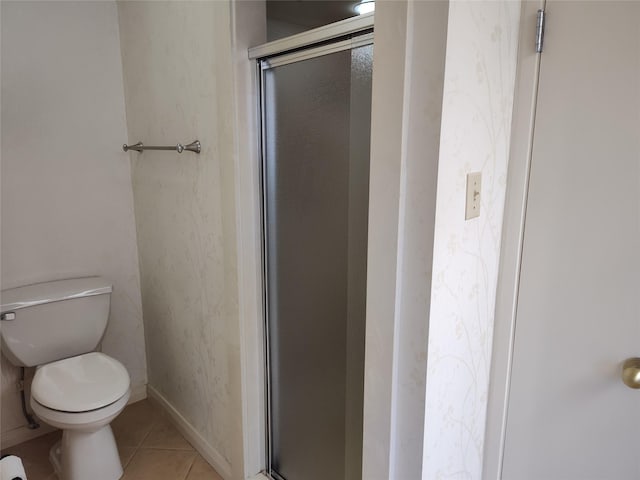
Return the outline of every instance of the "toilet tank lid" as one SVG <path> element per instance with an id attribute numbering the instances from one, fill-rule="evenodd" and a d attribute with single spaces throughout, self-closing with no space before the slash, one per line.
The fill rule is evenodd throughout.
<path id="1" fill-rule="evenodd" d="M 0 298 L 1 303 L 0 309 L 3 313 L 37 305 L 77 298 L 105 294 L 110 294 L 112 291 L 112 283 L 101 277 L 95 276 L 91 277 L 78 278 L 39 283 L 5 290 L 2 290 Z"/>

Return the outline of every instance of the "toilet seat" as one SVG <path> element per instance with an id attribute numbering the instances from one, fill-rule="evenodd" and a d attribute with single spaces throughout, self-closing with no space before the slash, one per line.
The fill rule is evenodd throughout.
<path id="1" fill-rule="evenodd" d="M 89 431 L 95 430 L 97 426 L 101 426 L 109 424 L 112 420 L 120 414 L 127 404 L 130 397 L 130 390 L 128 390 L 123 397 L 111 404 L 95 410 L 83 412 L 66 412 L 49 408 L 42 405 L 38 402 L 31 398 L 30 404 L 33 411 L 38 418 L 49 425 L 63 430 L 67 429 Z"/>
<path id="2" fill-rule="evenodd" d="M 120 362 L 100 352 L 92 352 L 43 365 L 37 369 L 32 384 L 32 399 L 47 409 L 62 412 L 75 413 L 88 412 L 106 407 L 120 400 L 129 392 L 130 382 L 128 372 Z"/>

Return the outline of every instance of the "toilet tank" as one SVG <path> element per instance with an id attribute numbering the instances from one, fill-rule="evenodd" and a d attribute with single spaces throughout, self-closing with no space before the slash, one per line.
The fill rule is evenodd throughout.
<path id="1" fill-rule="evenodd" d="M 98 345 L 106 329 L 109 313 L 112 284 L 102 277 L 86 277 L 48 282 L 15 288 L 1 291 L 0 299 L 2 316 L 0 322 L 0 334 L 2 342 L 2 351 L 13 365 L 29 367 L 45 364 L 53 361 L 94 351 Z"/>

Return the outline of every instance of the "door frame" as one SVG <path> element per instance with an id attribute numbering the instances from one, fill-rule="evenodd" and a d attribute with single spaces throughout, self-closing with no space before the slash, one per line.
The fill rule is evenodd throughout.
<path id="1" fill-rule="evenodd" d="M 236 123 L 239 132 L 243 132 L 243 139 L 237 138 L 238 158 L 236 164 L 237 241 L 239 338 L 241 390 L 242 434 L 242 455 L 243 479 L 268 479 L 267 431 L 266 343 L 264 297 L 265 285 L 263 268 L 262 187 L 261 103 L 260 92 L 261 72 L 258 59 L 285 53 L 374 28 L 374 13 L 354 17 L 245 50 L 244 57 L 236 60 L 236 99 L 238 103 Z"/>
<path id="2" fill-rule="evenodd" d="M 266 160 L 266 139 L 265 72 L 274 68 L 341 52 L 354 50 L 374 43 L 373 27 L 368 18 L 363 19 L 356 17 L 340 23 L 337 29 L 335 23 L 322 28 L 326 34 L 322 39 L 317 33 L 314 37 L 319 39 L 317 44 L 305 42 L 304 46 L 298 47 L 301 42 L 292 42 L 290 37 L 283 39 L 288 47 L 281 52 L 273 53 L 266 57 L 256 57 L 259 90 L 260 146 L 260 170 L 259 174 L 261 179 L 260 197 L 261 217 L 260 215 L 262 294 L 263 301 L 262 310 L 263 333 L 264 377 L 265 445 L 265 468 L 268 477 L 278 480 L 284 480 L 275 470 L 271 462 L 273 441 L 271 436 L 272 416 L 270 367 L 272 358 L 269 343 L 269 307 L 268 303 L 269 271 L 266 259 L 268 247 L 266 227 L 268 223 L 267 212 L 267 199 L 265 194 L 267 187 L 267 181 L 264 173 L 267 167 Z M 270 50 L 263 47 L 250 50 Z M 340 39 L 347 35 L 347 39 Z"/>
<path id="3" fill-rule="evenodd" d="M 521 262 L 526 216 L 539 81 L 539 76 L 542 54 L 536 53 L 535 42 L 537 10 L 546 8 L 546 0 L 524 0 L 522 6 L 519 35 L 518 58 L 512 129 L 503 225 L 498 282 L 497 286 L 493 346 L 487 414 L 482 478 L 486 480 L 501 480 L 508 410 L 520 278 Z"/>

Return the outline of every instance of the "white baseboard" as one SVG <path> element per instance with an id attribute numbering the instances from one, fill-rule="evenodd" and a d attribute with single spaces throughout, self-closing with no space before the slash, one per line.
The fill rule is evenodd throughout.
<path id="1" fill-rule="evenodd" d="M 40 424 L 40 428 L 32 430 L 26 426 L 22 426 L 5 432 L 3 431 L 0 436 L 0 448 L 5 449 L 47 434 L 56 430 L 56 428 L 50 426 L 38 419 Z M 131 387 L 131 394 L 127 404 L 129 404 L 137 402 L 147 398 L 147 388 L 146 383 Z"/>
<path id="2" fill-rule="evenodd" d="M 0 447 L 2 450 L 50 433 L 56 430 L 56 428 L 50 426 L 39 420 L 40 427 L 32 430 L 25 426 L 18 427 L 2 433 L 0 440 Z"/>
<path id="3" fill-rule="evenodd" d="M 226 480 L 231 480 L 232 476 L 231 465 L 222 455 L 205 440 L 202 436 L 173 406 L 166 398 L 150 385 L 148 385 L 147 390 L 149 398 L 154 401 L 166 412 L 177 428 L 182 434 L 202 456 L 207 462 L 211 464 L 222 477 Z"/>
<path id="4" fill-rule="evenodd" d="M 147 398 L 147 385 L 145 384 L 135 386 L 131 387 L 131 392 L 130 397 L 127 404 L 131 404 L 143 400 Z"/>

